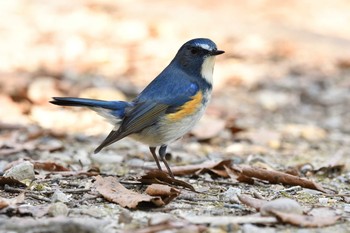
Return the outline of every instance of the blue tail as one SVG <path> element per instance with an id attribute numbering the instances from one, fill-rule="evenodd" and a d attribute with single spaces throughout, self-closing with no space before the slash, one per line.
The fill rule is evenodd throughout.
<path id="1" fill-rule="evenodd" d="M 124 117 L 126 108 L 132 106 L 132 104 L 128 102 L 122 101 L 108 101 L 92 99 L 81 98 L 67 97 L 53 97 L 53 100 L 49 102 L 56 105 L 64 106 L 87 107 L 97 112 L 106 118 L 115 117 L 119 119 Z"/>

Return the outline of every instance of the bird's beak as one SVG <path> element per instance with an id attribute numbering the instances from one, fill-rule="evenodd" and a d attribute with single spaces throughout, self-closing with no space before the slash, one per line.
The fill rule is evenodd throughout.
<path id="1" fill-rule="evenodd" d="M 224 53 L 226 51 L 218 50 L 214 50 L 210 52 L 211 57 L 212 56 L 216 56 Z"/>

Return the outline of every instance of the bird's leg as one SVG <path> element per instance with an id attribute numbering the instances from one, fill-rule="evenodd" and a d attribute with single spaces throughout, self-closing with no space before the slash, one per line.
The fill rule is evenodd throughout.
<path id="1" fill-rule="evenodd" d="M 159 161 L 156 154 L 156 147 L 149 147 L 151 153 L 157 165 L 158 169 L 162 171 L 162 169 L 160 165 Z"/>
<path id="2" fill-rule="evenodd" d="M 159 155 L 167 170 L 169 175 L 173 178 L 174 178 L 174 176 L 165 158 L 166 154 L 167 145 L 166 147 L 166 145 L 162 145 L 159 149 Z"/>

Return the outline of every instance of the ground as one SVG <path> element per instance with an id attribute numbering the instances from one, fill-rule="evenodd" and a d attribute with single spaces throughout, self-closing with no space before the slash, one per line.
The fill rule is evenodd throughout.
<path id="1" fill-rule="evenodd" d="M 350 18 L 350 5 L 346 0 L 309 2 L 268 0 L 256 1 L 161 1 L 157 0 L 113 1 L 82 0 L 74 1 L 36 1 L 2 1 L 1 8 L 3 19 L 0 23 L 1 44 L 0 49 L 0 172 L 4 175 L 0 181 L 0 232 L 262 232 L 348 232 L 350 213 L 350 158 L 350 31 L 348 25 Z M 156 167 L 147 147 L 129 139 L 125 139 L 94 155 L 93 150 L 99 145 L 113 127 L 92 111 L 54 106 L 49 103 L 52 96 L 70 96 L 116 100 L 129 100 L 136 96 L 171 60 L 180 46 L 188 40 L 197 37 L 210 37 L 225 54 L 217 57 L 214 73 L 214 92 L 209 106 L 203 119 L 188 135 L 169 146 L 168 162 L 175 171 L 177 182 L 164 174 L 151 172 Z M 301 213 L 289 221 L 284 214 L 292 214 L 290 200 L 298 202 Z M 265 217 L 266 203 L 287 197 Z M 299 177 L 316 184 L 313 189 L 292 182 Z M 150 183 L 161 183 L 165 186 L 155 188 L 157 194 L 150 194 Z M 15 179 L 4 178 L 11 171 Z M 166 193 L 159 194 L 161 188 L 167 189 Z M 139 179 L 147 173 L 151 178 Z M 13 169 L 19 166 L 24 172 Z M 245 169 L 252 169 L 250 175 Z"/>

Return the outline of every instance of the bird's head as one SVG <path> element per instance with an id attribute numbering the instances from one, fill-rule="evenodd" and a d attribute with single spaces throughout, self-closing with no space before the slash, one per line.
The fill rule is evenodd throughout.
<path id="1" fill-rule="evenodd" d="M 198 39 L 193 39 L 187 42 L 180 48 L 173 61 L 177 65 L 184 71 L 189 74 L 195 76 L 199 76 L 203 78 L 207 82 L 210 84 L 212 83 L 212 76 L 215 60 L 215 56 L 224 53 L 224 51 L 218 50 L 215 43 L 209 39 L 203 38 L 196 38 Z"/>

